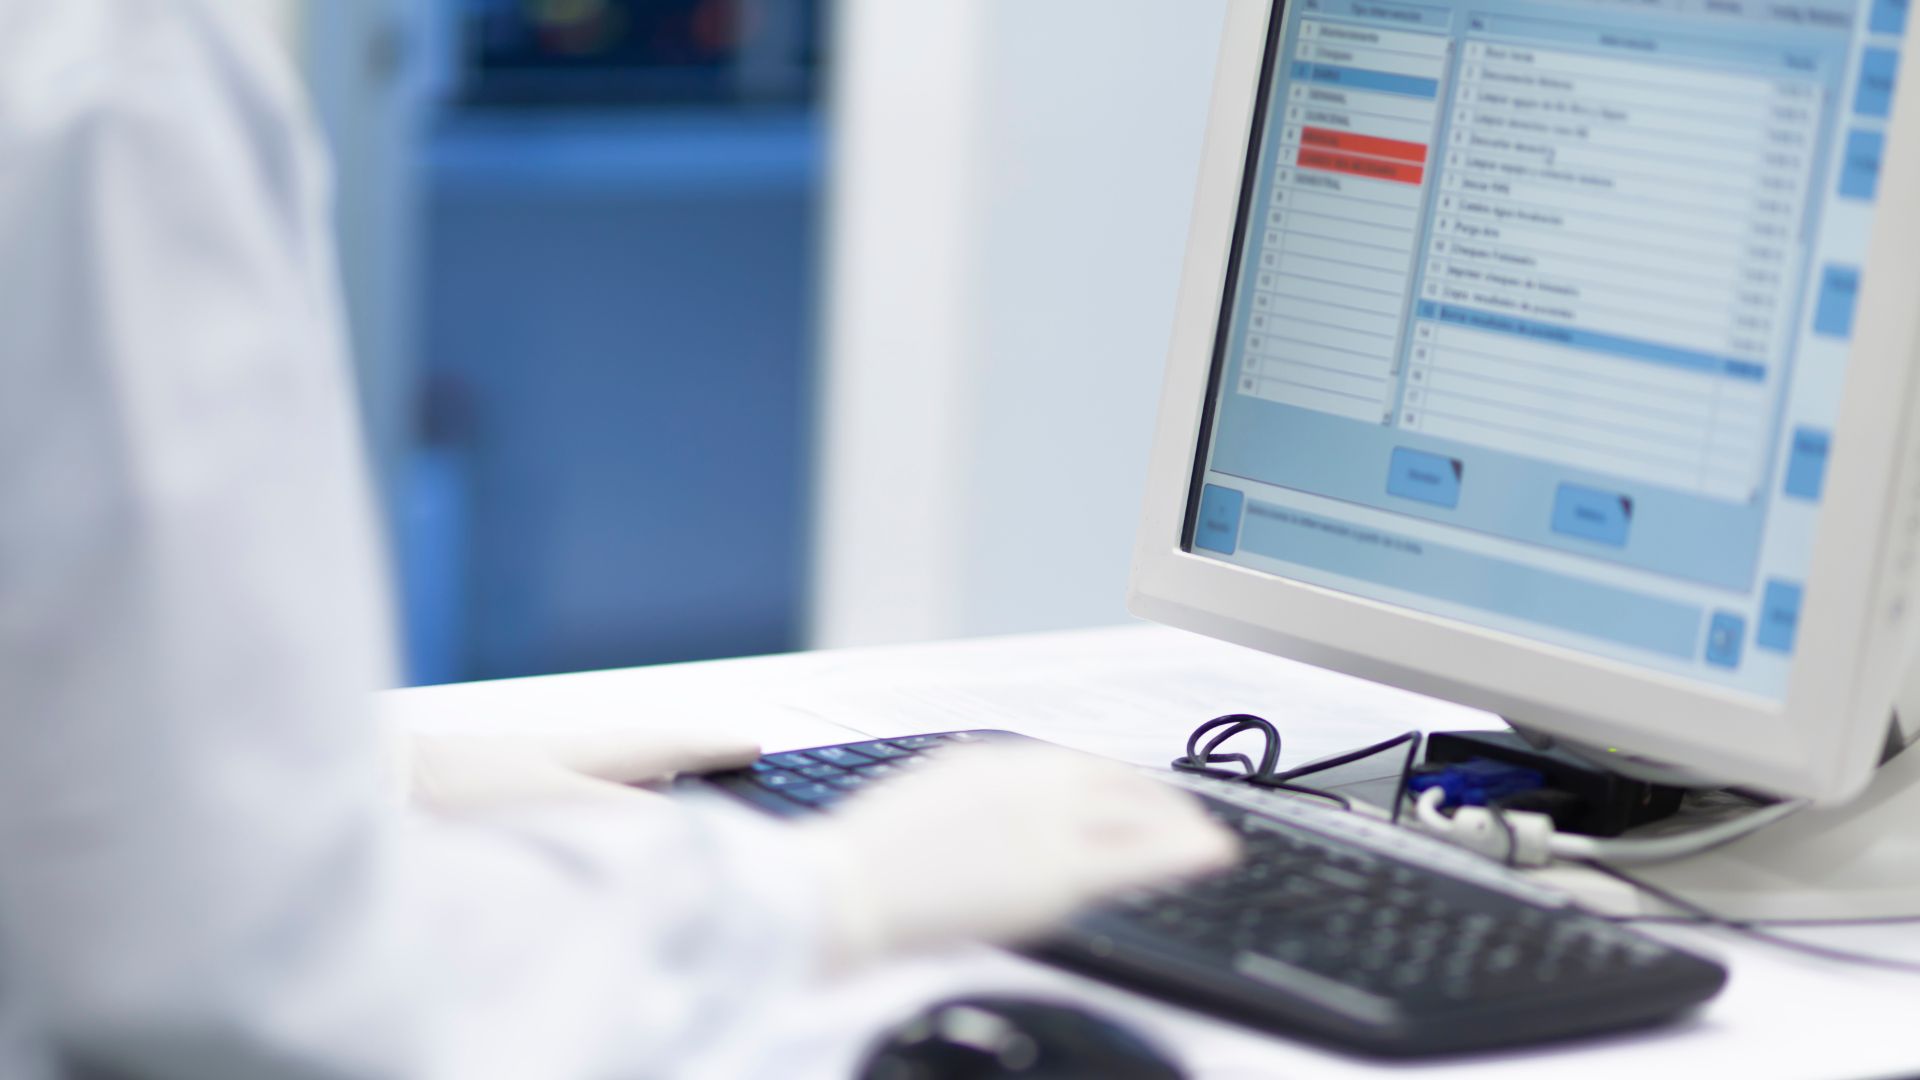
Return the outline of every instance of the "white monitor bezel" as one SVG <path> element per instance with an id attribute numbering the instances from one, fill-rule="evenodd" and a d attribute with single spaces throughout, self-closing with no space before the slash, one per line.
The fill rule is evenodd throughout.
<path id="1" fill-rule="evenodd" d="M 1239 567 L 1182 550 L 1235 235 L 1272 19 L 1283 9 L 1271 0 L 1229 0 L 1226 27 L 1134 562 L 1129 606 L 1143 617 L 1347 673 L 1480 707 L 1565 739 L 1610 746 L 1785 795 L 1834 802 L 1851 798 L 1868 783 L 1884 742 L 1898 671 L 1911 651 L 1904 620 L 1889 620 L 1884 582 L 1898 569 L 1889 543 L 1897 485 L 1909 483 L 1902 468 L 1920 316 L 1920 77 L 1901 80 L 1889 129 L 1873 246 L 1863 269 L 1852 356 L 1831 458 L 1792 682 L 1781 703 Z"/>

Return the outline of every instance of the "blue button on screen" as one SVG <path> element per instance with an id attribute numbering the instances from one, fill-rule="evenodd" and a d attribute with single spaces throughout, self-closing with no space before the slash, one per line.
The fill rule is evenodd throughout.
<path id="1" fill-rule="evenodd" d="M 1746 629 L 1745 619 L 1737 614 L 1722 612 L 1714 616 L 1709 631 L 1706 652 L 1706 662 L 1722 668 L 1734 669 L 1740 667 Z"/>
<path id="2" fill-rule="evenodd" d="M 1899 54 L 1892 49 L 1868 49 L 1863 53 L 1860 80 L 1855 97 L 1855 113 L 1866 117 L 1885 118 L 1889 116 L 1897 78 Z"/>
<path id="3" fill-rule="evenodd" d="M 1825 431 L 1809 428 L 1799 428 L 1794 433 L 1784 487 L 1785 494 L 1799 499 L 1818 501 L 1823 495 L 1824 481 L 1830 449 L 1830 435 Z"/>
<path id="4" fill-rule="evenodd" d="M 1553 530 L 1558 533 L 1616 547 L 1626 547 L 1633 515 L 1633 503 L 1630 497 L 1572 484 L 1563 484 L 1558 488 L 1553 512 Z"/>
<path id="5" fill-rule="evenodd" d="M 1458 508 L 1464 472 L 1463 463 L 1456 459 L 1399 447 L 1393 452 L 1387 489 L 1390 495 L 1424 502 L 1450 509 Z"/>
<path id="6" fill-rule="evenodd" d="M 1803 586 L 1782 581 L 1773 581 L 1767 585 L 1756 636 L 1756 644 L 1762 648 L 1783 653 L 1793 653 L 1803 599 Z"/>
<path id="7" fill-rule="evenodd" d="M 1870 19 L 1870 29 L 1876 34 L 1902 35 L 1905 31 L 1910 0 L 1873 0 L 1872 11 Z"/>
<path id="8" fill-rule="evenodd" d="M 1237 550 L 1244 499 L 1243 492 L 1214 485 L 1207 485 L 1204 490 L 1193 542 L 1195 547 L 1228 555 L 1234 554 Z"/>
<path id="9" fill-rule="evenodd" d="M 1885 136 L 1880 132 L 1857 130 L 1849 134 L 1843 159 L 1839 192 L 1844 197 L 1871 201 L 1876 198 L 1884 151 Z"/>
<path id="10" fill-rule="evenodd" d="M 1852 267 L 1828 266 L 1823 274 L 1815 320 L 1815 331 L 1821 335 L 1844 339 L 1851 339 L 1860 281 L 1859 271 Z"/>

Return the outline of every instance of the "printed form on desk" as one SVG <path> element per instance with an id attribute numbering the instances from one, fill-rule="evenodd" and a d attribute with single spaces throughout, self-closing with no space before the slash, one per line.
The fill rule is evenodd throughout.
<path id="1" fill-rule="evenodd" d="M 1229 713 L 1253 713 L 1274 722 L 1285 742 L 1283 763 L 1296 765 L 1413 729 L 1487 729 L 1502 726 L 1493 715 L 1167 628 L 1130 626 L 1088 631 L 946 644 L 936 652 L 913 647 L 851 651 L 817 678 L 784 687 L 783 706 L 876 737 L 950 730 L 1003 728 L 1142 765 L 1162 766 L 1182 752 L 1189 732 L 1209 719 Z"/>

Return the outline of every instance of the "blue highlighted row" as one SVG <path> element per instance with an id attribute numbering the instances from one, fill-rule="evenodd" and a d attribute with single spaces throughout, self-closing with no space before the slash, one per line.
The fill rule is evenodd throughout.
<path id="1" fill-rule="evenodd" d="M 1764 382 L 1765 368 L 1759 364 L 1623 337 L 1544 323 L 1424 300 L 1419 307 L 1419 316 L 1480 330 L 1509 334 L 1593 352 L 1598 352 L 1752 382 Z"/>
<path id="2" fill-rule="evenodd" d="M 1427 99 L 1438 98 L 1439 80 L 1340 66 L 1298 61 L 1292 66 L 1292 77 L 1297 80 L 1340 86 L 1358 90 L 1377 91 Z"/>

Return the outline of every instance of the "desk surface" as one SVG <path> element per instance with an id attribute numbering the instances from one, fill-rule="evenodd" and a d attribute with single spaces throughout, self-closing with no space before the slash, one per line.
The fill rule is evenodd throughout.
<path id="1" fill-rule="evenodd" d="M 1252 711 L 1276 721 L 1287 741 L 1283 761 L 1300 762 L 1410 729 L 1493 727 L 1494 717 L 1170 630 L 1126 628 L 894 648 L 843 651 L 402 691 L 387 696 L 393 719 L 417 730 L 489 732 L 596 728 L 705 716 L 759 736 L 770 751 L 934 730 L 998 726 L 1141 764 L 1163 764 L 1177 754 L 1192 726 L 1222 712 Z M 1838 1078 L 1920 1075 L 1920 977 L 1849 966 L 1759 944 L 1728 932 L 1663 926 L 1652 931 L 1723 958 L 1734 973 L 1727 991 L 1699 1015 L 1675 1027 L 1552 1049 L 1402 1067 L 1353 1060 L 1164 1005 L 988 949 L 901 965 L 817 993 L 734 1040 L 713 1066 L 713 1076 L 843 1077 L 871 1032 L 920 1004 L 963 993 L 1016 992 L 1070 997 L 1133 1024 L 1177 1053 L 1197 1078 L 1356 1077 L 1387 1073 L 1480 1078 L 1712 1076 Z M 1920 961 L 1920 922 L 1797 932 L 1820 944 Z"/>

